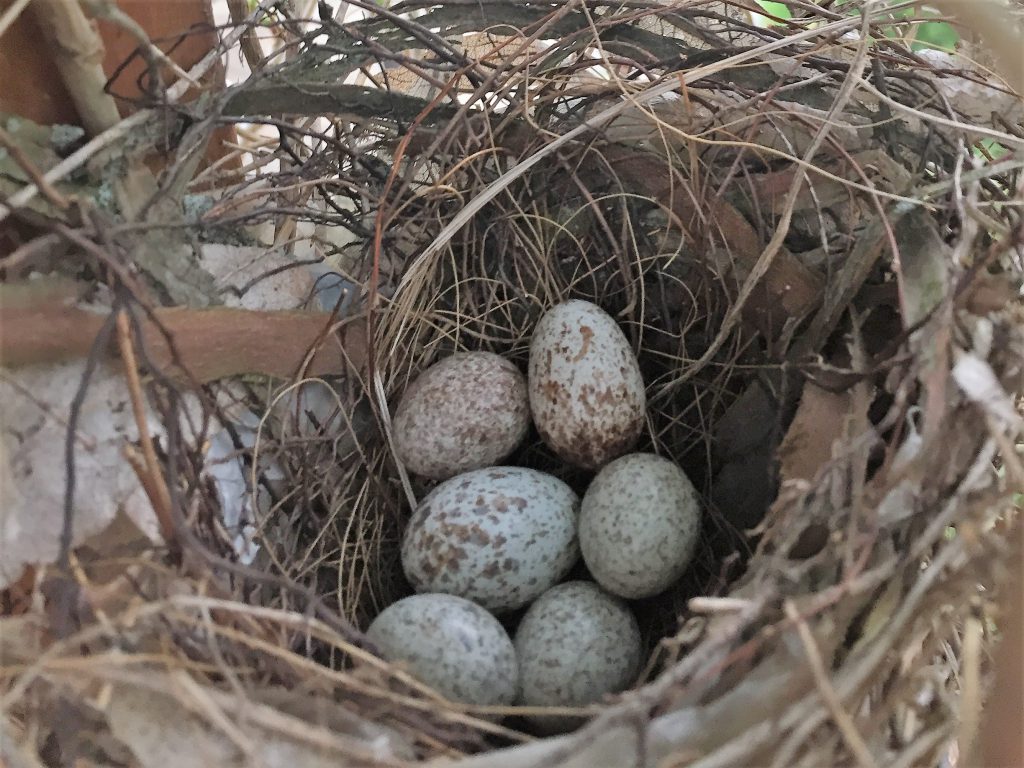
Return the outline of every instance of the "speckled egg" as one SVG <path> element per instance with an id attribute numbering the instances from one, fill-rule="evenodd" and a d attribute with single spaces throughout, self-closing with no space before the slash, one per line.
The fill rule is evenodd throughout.
<path id="1" fill-rule="evenodd" d="M 554 587 L 543 594 L 526 612 L 515 635 L 515 646 L 520 666 L 522 703 L 532 706 L 583 706 L 601 701 L 606 694 L 622 691 L 633 683 L 642 660 L 642 642 L 636 619 L 626 604 L 591 582 L 571 581 Z M 548 717 L 538 718 L 541 724 L 557 729 L 565 720 Z"/>
<path id="2" fill-rule="evenodd" d="M 531 340 L 528 377 L 530 409 L 542 439 L 563 459 L 584 468 L 595 469 L 632 448 L 643 428 L 646 402 L 644 385 L 636 358 L 624 334 L 611 316 L 589 301 L 571 300 L 553 307 L 538 322 Z"/>
<path id="3" fill-rule="evenodd" d="M 481 607 L 460 597 L 444 594 L 422 594 L 401 599 L 387 608 L 375 619 L 366 632 L 367 638 L 390 660 L 403 662 L 411 675 L 453 701 L 476 705 L 508 705 L 517 698 L 519 676 L 518 663 L 511 639 L 498 620 Z"/>
<path id="4" fill-rule="evenodd" d="M 494 612 L 510 610 L 526 605 L 566 575 L 579 557 L 576 527 L 579 504 L 575 493 L 561 480 L 532 469 L 514 467 L 496 467 L 468 472 L 443 482 L 420 501 L 403 536 L 401 555 L 404 572 L 417 592 L 444 592 L 467 598 Z"/>
<path id="5" fill-rule="evenodd" d="M 463 472 L 500 463 L 516 448 L 525 436 L 529 423 L 529 409 L 526 381 L 516 366 L 498 355 L 488 352 L 456 353 L 440 361 L 423 372 L 408 388 L 396 409 L 393 422 L 393 436 L 398 456 L 411 472 L 432 479 L 446 479 Z"/>
<path id="6" fill-rule="evenodd" d="M 638 453 L 624 456 L 610 463 L 597 474 L 585 494 L 581 507 L 579 534 L 583 558 L 596 581 L 609 592 L 630 599 L 646 597 L 663 591 L 680 577 L 691 561 L 698 541 L 701 525 L 701 511 L 697 492 L 684 472 L 673 462 L 653 454 Z"/>

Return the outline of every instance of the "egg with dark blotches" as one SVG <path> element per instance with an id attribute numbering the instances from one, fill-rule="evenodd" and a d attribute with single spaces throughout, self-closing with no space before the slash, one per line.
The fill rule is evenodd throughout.
<path id="1" fill-rule="evenodd" d="M 582 555 L 594 579 L 609 592 L 630 599 L 646 597 L 660 593 L 680 578 L 693 558 L 701 531 L 701 507 L 696 489 L 683 471 L 674 463 L 653 453 L 637 453 L 621 457 L 605 466 L 595 477 L 586 491 L 581 506 L 579 533 Z"/>
<path id="2" fill-rule="evenodd" d="M 408 387 L 396 409 L 393 421 L 393 436 L 397 455 L 411 472 L 431 479 L 442 480 L 470 470 L 497 464 L 507 457 L 523 440 L 529 425 L 529 410 L 526 380 L 513 363 L 491 352 L 456 353 L 443 359 L 427 369 Z"/>
<path id="3" fill-rule="evenodd" d="M 577 561 L 579 553 L 576 531 L 579 502 L 577 496 L 563 481 L 538 471 L 520 467 L 494 467 L 463 473 L 440 484 L 420 501 L 403 535 L 401 558 L 406 576 L 417 592 L 443 592 L 467 598 L 494 612 L 505 611 L 523 607 L 563 578 Z"/>
<path id="4" fill-rule="evenodd" d="M 521 675 L 521 703 L 530 706 L 554 706 L 581 707 L 599 702 L 607 695 L 625 690 L 634 682 L 642 660 L 642 643 L 637 621 L 624 601 L 607 593 L 593 582 L 573 581 L 553 587 L 530 606 L 520 623 L 514 639 Z M 563 730 L 577 722 L 566 717 L 546 715 L 529 718 L 546 730 Z"/>
<path id="5" fill-rule="evenodd" d="M 498 620 L 481 607 L 460 597 L 444 594 L 420 594 L 399 600 L 380 613 L 367 630 L 366 636 L 389 660 L 403 663 L 413 677 L 433 688 L 450 700 L 473 705 L 509 705 L 516 699 L 519 686 L 518 662 L 511 639 Z"/>
<path id="6" fill-rule="evenodd" d="M 644 384 L 636 357 L 623 332 L 613 318 L 596 305 L 586 301 L 572 300 L 555 306 L 543 315 L 535 328 L 530 345 L 528 379 L 530 408 L 540 436 L 563 460 L 584 468 L 595 469 L 630 450 L 636 443 L 644 424 L 646 401 Z"/>

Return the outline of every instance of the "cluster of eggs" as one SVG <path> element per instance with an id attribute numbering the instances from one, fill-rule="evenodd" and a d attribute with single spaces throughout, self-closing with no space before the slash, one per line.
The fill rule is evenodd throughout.
<path id="1" fill-rule="evenodd" d="M 396 410 L 392 430 L 396 452 L 409 471 L 439 482 L 417 505 L 402 538 L 402 566 L 416 593 L 384 609 L 367 631 L 368 639 L 390 658 L 404 662 L 411 673 L 452 700 L 475 705 L 584 706 L 631 685 L 640 668 L 642 647 L 637 621 L 625 600 L 657 595 L 682 576 L 693 555 L 699 535 L 700 509 L 695 488 L 677 465 L 652 453 L 631 453 L 645 424 L 645 388 L 636 358 L 615 320 L 593 303 L 575 300 L 556 305 L 539 320 L 530 343 L 528 378 L 510 362 L 490 352 L 456 353 L 426 370 L 409 386 Z M 524 440 L 532 419 L 542 440 L 564 461 L 597 472 L 581 500 L 565 482 L 534 469 L 500 465 Z M 511 638 L 496 616 L 529 606 Z M 563 582 L 581 555 L 593 580 Z M 558 722 L 540 716 L 541 726 Z"/>

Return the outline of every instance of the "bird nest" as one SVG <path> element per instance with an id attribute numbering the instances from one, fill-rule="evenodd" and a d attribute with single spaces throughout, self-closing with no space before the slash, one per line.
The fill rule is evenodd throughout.
<path id="1" fill-rule="evenodd" d="M 521 766 L 934 764 L 973 737 L 988 667 L 979 649 L 998 628 L 990 602 L 1009 559 L 1015 488 L 1024 475 L 1017 456 L 1024 335 L 1017 295 L 1020 284 L 1020 160 L 992 157 L 994 143 L 1020 150 L 1019 125 L 985 123 L 956 100 L 950 83 L 985 89 L 982 77 L 941 64 L 885 31 L 904 20 L 826 12 L 768 25 L 729 3 L 406 3 L 346 23 L 281 21 L 290 54 L 211 104 L 206 129 L 225 119 L 274 128 L 268 153 L 246 172 L 199 177 L 217 199 L 193 225 L 205 238 L 245 223 L 297 221 L 316 234 L 306 238 L 351 288 L 326 304 L 346 363 L 341 376 L 249 381 L 240 399 L 261 405 L 256 442 L 243 450 L 268 497 L 253 535 L 260 552 L 249 566 L 230 562 L 197 445 L 178 445 L 175 498 L 188 528 L 169 557 L 155 550 L 132 559 L 132 592 L 98 589 L 76 628 L 13 678 L 4 703 L 27 724 L 69 706 L 80 733 L 94 728 L 99 754 L 156 749 L 133 720 L 143 708 L 182 722 L 173 732 L 223 756 L 268 762 L 325 757 L 351 764 L 404 764 L 428 760 L 471 768 Z M 522 708 L 475 707 L 449 702 L 375 654 L 360 631 L 383 607 L 411 592 L 398 563 L 398 541 L 411 507 L 430 487 L 405 473 L 392 448 L 389 413 L 409 383 L 432 362 L 460 349 L 494 351 L 525 369 L 531 330 L 544 310 L 569 297 L 594 301 L 615 317 L 636 353 L 647 389 L 646 426 L 638 449 L 669 456 L 689 474 L 705 501 L 704 530 L 696 559 L 679 585 L 636 605 L 650 658 L 634 688 L 587 709 L 561 711 L 580 718 L 576 732 L 544 739 L 531 733 Z M 591 475 L 566 467 L 533 435 L 506 463 L 545 470 L 582 492 Z M 352 234 L 343 242 L 322 234 L 339 227 Z M 317 411 L 305 399 L 328 393 Z"/>

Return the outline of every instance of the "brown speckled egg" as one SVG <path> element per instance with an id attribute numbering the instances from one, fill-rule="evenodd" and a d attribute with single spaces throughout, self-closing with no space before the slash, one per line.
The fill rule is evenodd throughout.
<path id="1" fill-rule="evenodd" d="M 393 423 L 393 435 L 398 456 L 411 472 L 428 478 L 442 480 L 463 472 L 500 463 L 515 449 L 525 436 L 529 422 L 529 406 L 525 379 L 512 362 L 490 352 L 456 353 L 440 361 L 423 372 L 407 389 L 396 410 Z"/>
<path id="2" fill-rule="evenodd" d="M 423 498 L 412 516 L 403 537 L 401 557 L 405 574 L 417 592 L 443 592 L 467 598 L 494 612 L 516 609 L 529 603 L 566 575 L 579 557 L 576 529 L 578 498 L 564 482 L 531 468 L 495 467 L 465 473 L 445 481 Z"/>
<path id="3" fill-rule="evenodd" d="M 515 700 L 518 690 L 518 664 L 512 642 L 502 625 L 484 609 L 465 599 L 445 594 L 423 594 L 401 599 L 385 609 L 368 628 L 365 636 L 391 660 L 403 662 L 412 676 L 435 689 L 449 700 L 476 705 L 507 705 Z"/>
<path id="4" fill-rule="evenodd" d="M 607 590 L 622 597 L 633 599 L 654 595 L 664 590 L 680 577 L 691 561 L 700 535 L 701 511 L 697 492 L 685 473 L 673 462 L 651 453 L 637 453 L 622 457 L 610 463 L 597 474 L 586 491 L 581 507 L 579 533 L 583 557 L 594 579 Z"/>
<path id="5" fill-rule="evenodd" d="M 521 702 L 531 706 L 583 706 L 600 702 L 606 694 L 622 691 L 633 683 L 642 660 L 642 644 L 637 622 L 627 605 L 591 582 L 571 581 L 554 587 L 542 595 L 526 612 L 516 633 L 514 642 L 519 661 L 522 689 Z M 532 718 L 548 730 L 563 729 L 564 718 L 544 717 Z"/>
<path id="6" fill-rule="evenodd" d="M 584 468 L 595 469 L 632 448 L 643 428 L 646 402 L 644 385 L 636 358 L 624 334 L 611 316 L 589 301 L 571 300 L 553 307 L 538 322 L 531 341 L 528 378 L 530 407 L 541 438 L 563 459 Z"/>

